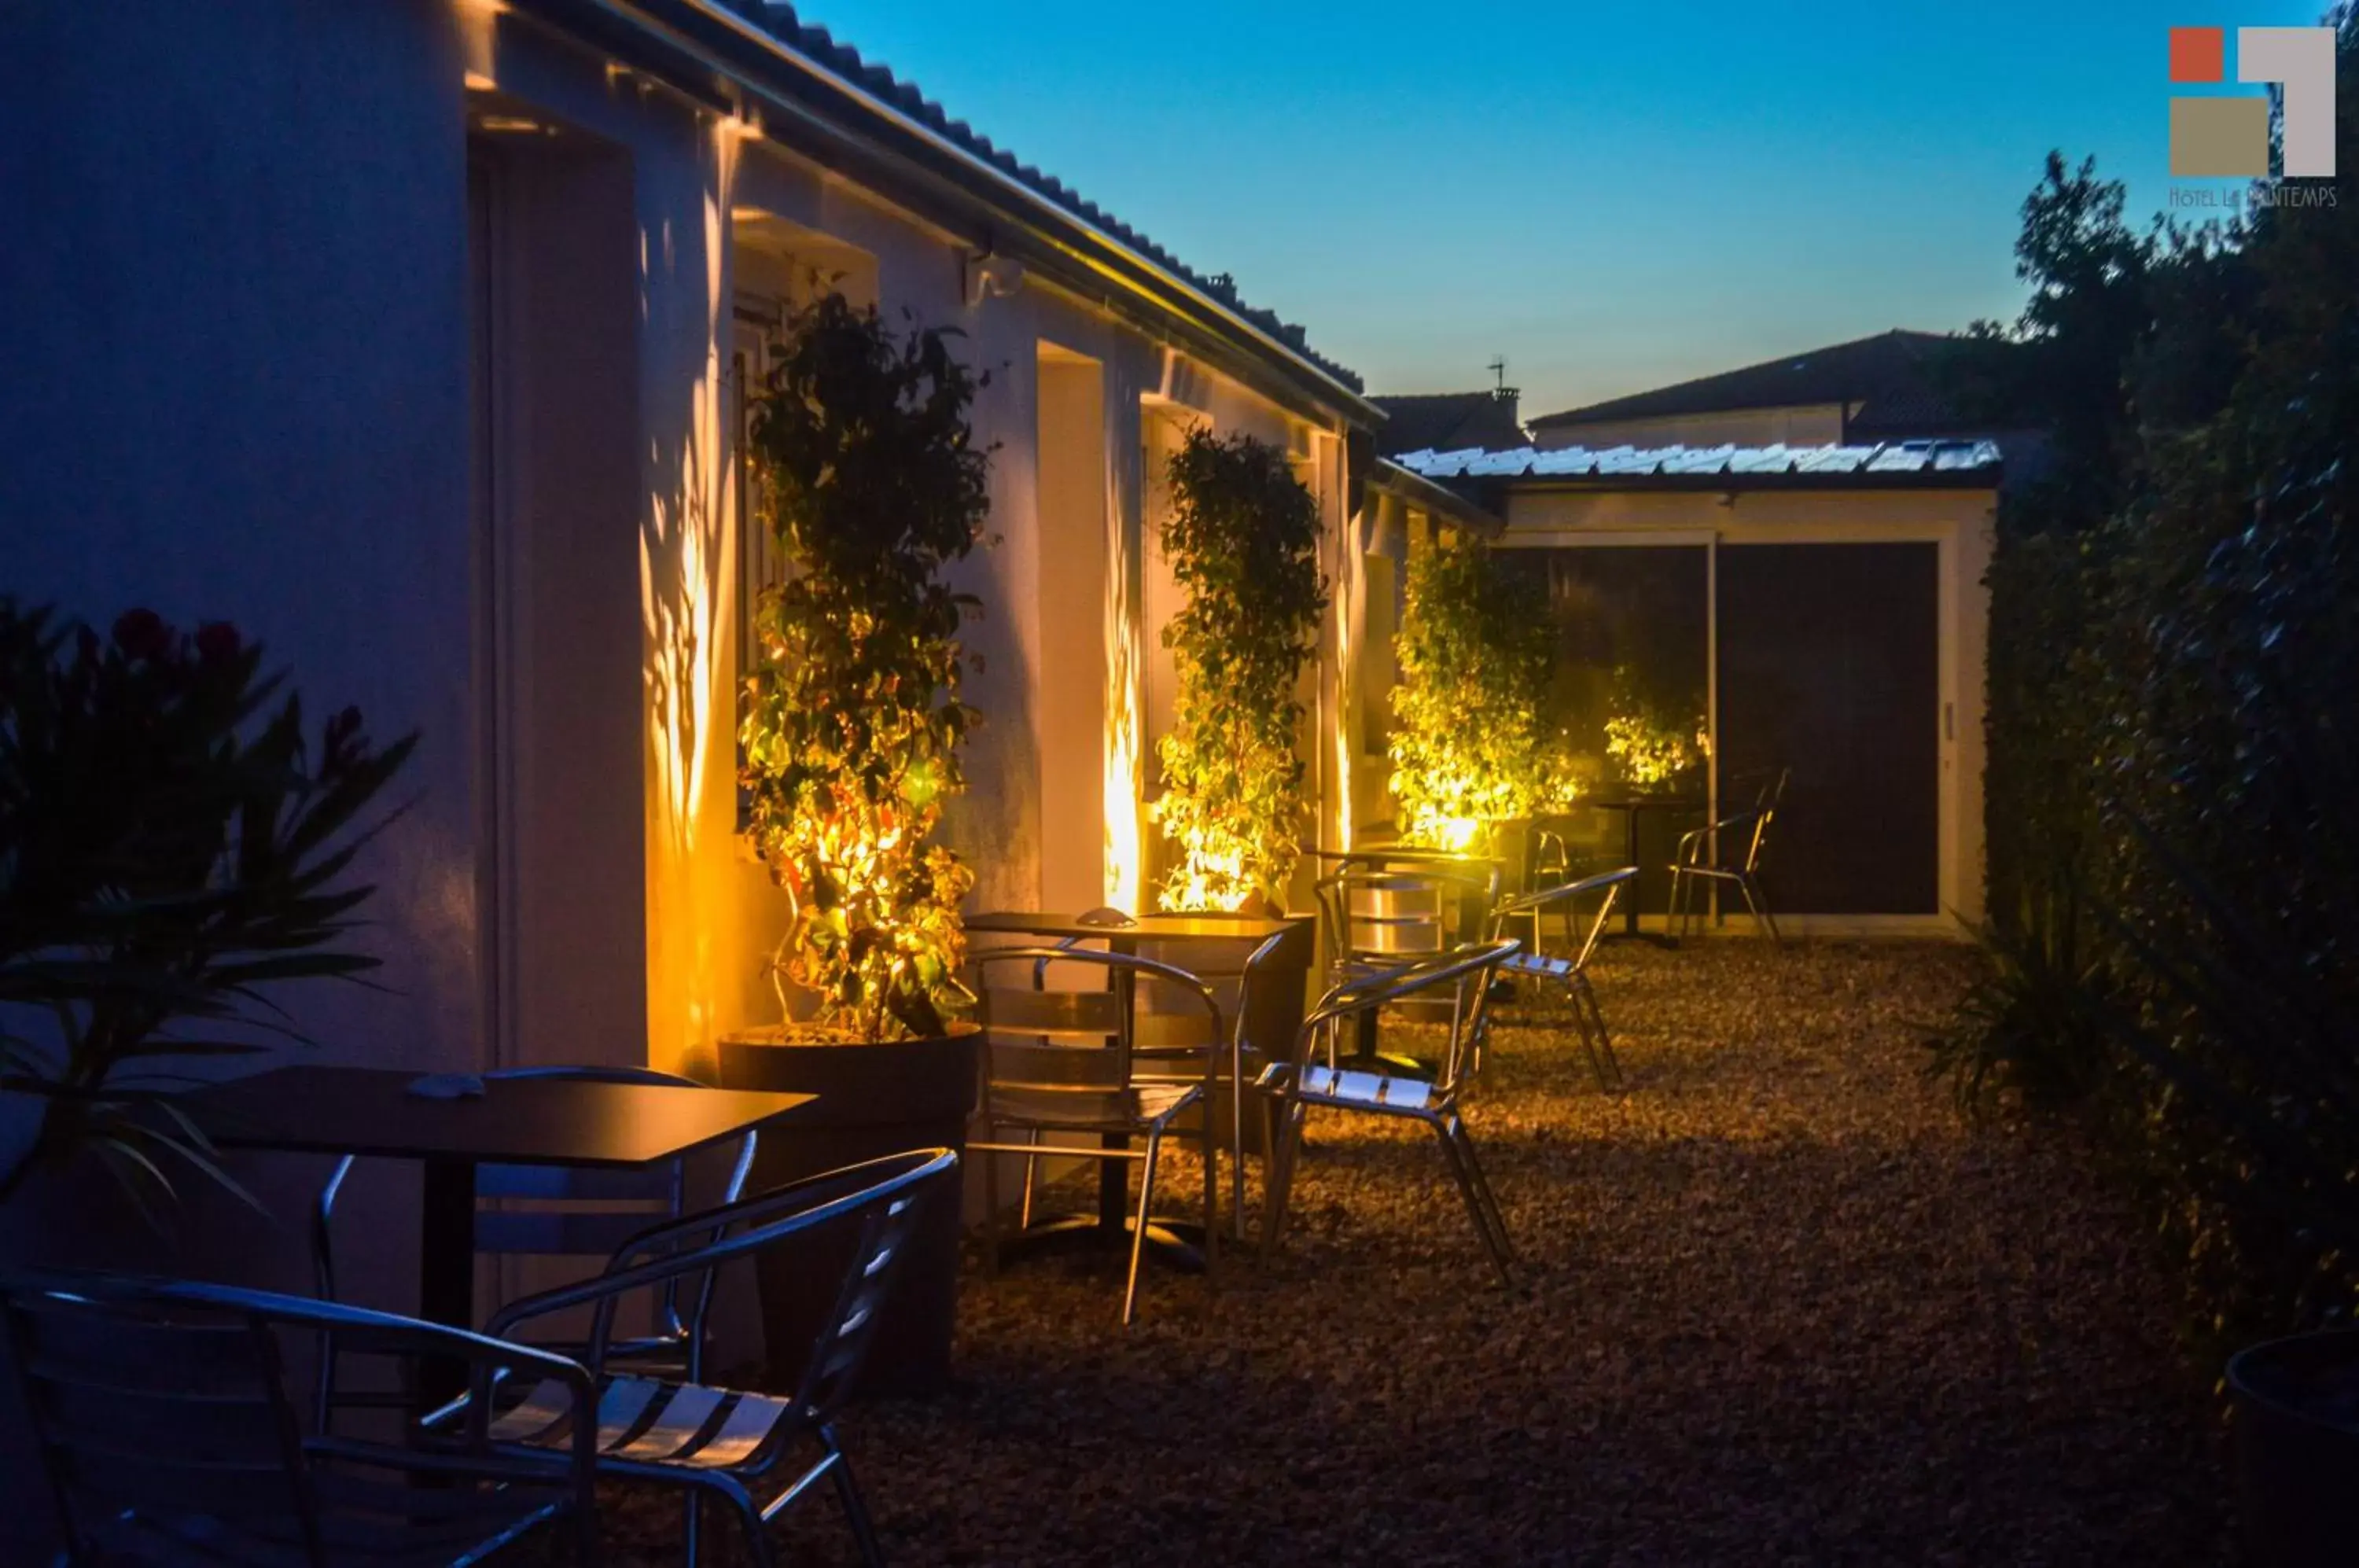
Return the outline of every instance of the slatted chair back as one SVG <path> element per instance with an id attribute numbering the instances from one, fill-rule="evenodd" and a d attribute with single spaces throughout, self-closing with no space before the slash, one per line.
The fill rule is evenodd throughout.
<path id="1" fill-rule="evenodd" d="M 1188 972 L 1210 988 L 1223 1018 L 1234 1026 L 1243 1012 L 1248 972 L 1267 942 L 1244 937 L 1186 937 L 1138 939 L 1130 949 L 1139 957 Z M 1134 1018 L 1134 1048 L 1141 1057 L 1190 1056 L 1217 1042 L 1206 1040 L 1208 1022 L 1204 1010 L 1190 996 L 1159 986 L 1147 986 L 1138 995 Z M 1196 920 L 1252 920 L 1259 917 L 1219 911 L 1186 911 Z"/>
<path id="2" fill-rule="evenodd" d="M 956 1157 L 944 1163 L 929 1155 L 925 1162 L 911 1165 L 897 1177 L 870 1185 L 845 1223 L 858 1225 L 858 1239 L 834 1309 L 821 1326 L 796 1396 L 799 1407 L 818 1421 L 829 1421 L 854 1391 L 896 1276 L 911 1247 L 925 1203 L 956 1201 L 949 1196 L 929 1197 L 936 1187 L 950 1187 Z"/>
<path id="3" fill-rule="evenodd" d="M 1314 941 L 1315 931 L 1307 928 L 1261 938 L 1199 937 L 1140 940 L 1134 950 L 1139 957 L 1188 973 L 1210 992 L 1228 1031 L 1228 1039 L 1213 1039 L 1212 1021 L 1192 991 L 1158 985 L 1144 986 L 1136 996 L 1133 1018 L 1134 1052 L 1140 1057 L 1192 1055 L 1210 1046 L 1234 1051 L 1250 1043 L 1266 1051 L 1284 1047 L 1288 1040 L 1253 1041 L 1246 1033 L 1256 987 L 1269 983 L 1266 973 L 1288 947 Z M 1190 920 L 1259 920 L 1256 916 L 1212 911 L 1190 911 Z"/>
<path id="4" fill-rule="evenodd" d="M 430 1453 L 389 1443 L 330 1439 L 305 1430 L 284 1355 L 289 1336 L 332 1334 L 364 1354 L 417 1361 L 432 1356 L 462 1363 L 478 1390 L 513 1372 L 545 1377 L 585 1414 L 594 1402 L 587 1371 L 564 1358 L 400 1317 L 299 1298 L 196 1282 L 98 1275 L 52 1275 L 0 1279 L 0 1312 L 72 1563 L 114 1561 L 104 1543 L 135 1528 L 147 1561 L 286 1562 L 318 1567 L 350 1561 L 356 1542 L 368 1541 L 375 1562 L 420 1562 L 429 1547 L 412 1530 L 451 1541 L 455 1527 L 486 1552 L 569 1507 L 588 1518 L 594 1479 L 589 1442 L 573 1443 L 570 1493 L 553 1486 L 547 1466 L 521 1467 L 490 1454 L 481 1426 L 450 1437 Z M 411 1471 L 507 1483 L 514 1490 L 493 1502 L 462 1489 L 423 1491 L 360 1479 L 355 1474 Z"/>
<path id="5" fill-rule="evenodd" d="M 593 1316 L 588 1359 L 593 1370 L 603 1364 L 616 1303 L 639 1291 L 674 1283 L 697 1301 L 709 1301 L 714 1278 L 730 1264 L 847 1225 L 858 1236 L 834 1310 L 821 1325 L 793 1406 L 803 1421 L 824 1421 L 852 1390 L 873 1339 L 878 1311 L 907 1253 L 924 1203 L 954 1201 L 957 1153 L 932 1148 L 891 1156 L 819 1175 L 650 1229 L 617 1252 L 604 1273 L 592 1280 L 524 1299 L 495 1312 L 487 1333 L 505 1335 L 518 1323 L 587 1307 Z M 748 1420 L 761 1414 L 760 1405 L 748 1405 Z"/>
<path id="6" fill-rule="evenodd" d="M 1480 898 L 1486 913 L 1495 896 L 1496 873 L 1483 877 L 1458 868 L 1439 866 L 1387 868 L 1350 866 L 1317 884 L 1321 905 L 1330 933 L 1331 950 L 1341 963 L 1396 965 L 1419 962 L 1451 949 L 1469 898 Z"/>
<path id="7" fill-rule="evenodd" d="M 133 1507 L 210 1515 L 233 1527 L 279 1519 L 296 1521 L 305 1563 L 326 1563 L 317 1509 L 276 1336 L 261 1323 L 234 1315 L 180 1312 L 60 1293 L 10 1293 L 7 1309 L 12 1348 L 74 1562 L 92 1557 L 100 1527 Z"/>
<path id="8" fill-rule="evenodd" d="M 1495 912 L 1492 936 L 1504 936 L 1509 922 L 1556 911 L 1565 915 L 1565 930 L 1571 939 L 1562 953 L 1545 954 L 1571 961 L 1571 974 L 1581 974 L 1593 955 L 1621 897 L 1634 885 L 1639 871 L 1634 866 L 1625 866 L 1539 889 L 1503 902 Z M 1535 953 L 1540 952 L 1545 942 L 1540 920 L 1535 919 Z M 1581 905 L 1593 896 L 1599 899 L 1593 909 L 1582 913 Z"/>
<path id="9" fill-rule="evenodd" d="M 1306 1071 L 1321 1062 L 1330 1077 L 1340 1071 L 1338 1042 L 1344 1023 L 1364 1014 L 1406 1004 L 1422 1004 L 1448 1024 L 1444 1049 L 1430 1087 L 1436 1101 L 1452 1098 L 1469 1083 L 1488 1036 L 1493 986 L 1500 964 L 1521 946 L 1513 939 L 1498 939 L 1462 945 L 1413 964 L 1341 983 L 1330 989 L 1305 1020 L 1298 1039 L 1296 1062 Z"/>
<path id="10" fill-rule="evenodd" d="M 1757 798 L 1742 867 L 1748 874 L 1758 873 L 1766 850 L 1768 833 L 1779 809 L 1790 778 L 1791 768 L 1781 768 L 1764 787 Z"/>
<path id="11" fill-rule="evenodd" d="M 986 1115 L 996 1125 L 1125 1130 L 1138 1120 L 1136 1055 L 1143 1029 L 1159 1053 L 1201 1052 L 1192 1077 L 1209 1081 L 1217 1070 L 1226 1035 L 1222 1010 L 1209 985 L 1185 969 L 1133 955 L 1074 948 L 1020 947 L 990 950 L 972 956 L 984 1055 Z M 1051 964 L 1099 970 L 1099 984 L 1085 989 L 1048 989 L 1045 979 Z"/>

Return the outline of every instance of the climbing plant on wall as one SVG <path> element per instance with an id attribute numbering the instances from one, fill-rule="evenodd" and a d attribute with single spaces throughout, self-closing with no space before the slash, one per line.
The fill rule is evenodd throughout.
<path id="1" fill-rule="evenodd" d="M 1490 822 L 1528 814 L 1542 802 L 1547 768 L 1539 712 L 1550 656 L 1550 637 L 1538 585 L 1504 571 L 1482 542 L 1453 530 L 1412 548 L 1398 650 L 1401 678 L 1391 694 L 1397 726 L 1388 748 L 1399 838 L 1410 844 L 1460 851 L 1474 844 Z"/>
<path id="2" fill-rule="evenodd" d="M 958 750 L 977 715 L 958 698 L 966 657 L 955 634 L 975 600 L 949 587 L 942 570 L 973 550 L 987 514 L 987 452 L 970 442 L 969 406 L 985 378 L 959 363 L 940 330 L 893 331 L 875 312 L 829 294 L 790 318 L 755 410 L 750 451 L 760 470 L 763 517 L 790 564 L 788 581 L 765 591 L 756 614 L 760 665 L 749 682 L 743 774 L 756 847 L 795 904 L 781 967 L 788 979 L 821 998 L 821 1023 L 859 1041 L 937 1034 L 969 998 L 956 976 L 964 949 L 957 906 L 973 877 L 950 850 L 930 841 L 946 798 L 965 787 Z"/>
<path id="3" fill-rule="evenodd" d="M 1217 438 L 1201 427 L 1190 432 L 1168 466 L 1173 507 L 1160 532 L 1163 552 L 1188 602 L 1162 633 L 1175 660 L 1176 695 L 1173 729 L 1158 746 L 1165 789 L 1151 811 L 1177 856 L 1157 896 L 1164 909 L 1245 909 L 1256 895 L 1278 902 L 1299 856 L 1305 768 L 1293 745 L 1302 709 L 1294 695 L 1327 602 L 1327 585 L 1316 561 L 1321 522 L 1315 498 L 1295 476 L 1283 450 L 1247 435 Z"/>

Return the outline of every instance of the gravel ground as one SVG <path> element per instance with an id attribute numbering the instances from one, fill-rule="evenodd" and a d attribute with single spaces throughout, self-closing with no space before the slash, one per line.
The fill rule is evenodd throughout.
<path id="1" fill-rule="evenodd" d="M 1497 1289 L 1427 1133 L 1364 1121 L 1315 1120 L 1286 1251 L 1232 1263 L 1216 1284 L 1159 1271 L 1146 1283 L 1139 1325 L 1120 1331 L 1115 1264 L 1046 1259 L 963 1281 L 958 1390 L 936 1403 L 870 1406 L 843 1423 L 892 1557 L 902 1564 L 1409 1563 L 2156 1564 L 2222 1561 L 2223 1483 L 2207 1399 L 2173 1353 L 2167 1289 L 2117 1200 L 2093 1183 L 2083 1155 L 2056 1130 L 1965 1127 L 1921 1073 L 1920 1026 L 1945 1014 L 1974 958 L 1954 948 L 1813 943 L 1777 951 L 1741 938 L 1673 952 L 1614 947 L 1595 973 L 1630 1081 L 1624 1097 L 1599 1094 L 1569 1036 L 1551 1027 L 1504 1027 L 1469 1118 L 1525 1260 L 1518 1290 Z M 669 1563 L 670 1504 L 618 1496 L 608 1562 Z M 832 1501 L 809 1501 L 782 1527 L 797 1561 L 852 1561 Z M 1165 1190 L 1182 1204 L 1193 1168 L 1179 1161 Z"/>

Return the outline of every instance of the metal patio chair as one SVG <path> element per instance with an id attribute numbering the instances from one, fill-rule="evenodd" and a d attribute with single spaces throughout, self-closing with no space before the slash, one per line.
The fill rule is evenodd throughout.
<path id="1" fill-rule="evenodd" d="M 1319 880 L 1313 889 L 1329 933 L 1330 984 L 1419 962 L 1492 929 L 1503 889 L 1504 873 L 1498 862 L 1417 852 L 1403 859 L 1372 852 L 1364 856 L 1356 853 L 1339 870 Z"/>
<path id="2" fill-rule="evenodd" d="M 60 1563 L 160 1568 L 457 1568 L 481 1563 L 544 1524 L 570 1523 L 576 1563 L 595 1562 L 593 1422 L 573 1420 L 596 1406 L 591 1373 L 566 1357 L 430 1323 L 303 1298 L 204 1283 L 120 1276 L 61 1275 L 12 1277 L 0 1289 L 13 1358 L 67 1545 Z M 463 1363 L 477 1391 L 508 1377 L 536 1380 L 563 1432 L 547 1460 L 524 1464 L 496 1449 L 483 1421 L 459 1421 L 439 1433 L 388 1422 L 399 1440 L 366 1441 L 310 1431 L 288 1351 L 325 1332 L 357 1352 L 408 1362 L 429 1359 Z"/>
<path id="3" fill-rule="evenodd" d="M 1321 879 L 1314 886 L 1330 957 L 1325 980 L 1330 989 L 1418 964 L 1494 931 L 1503 877 L 1497 864 L 1419 852 L 1396 861 L 1385 852 L 1368 852 L 1347 860 L 1343 869 Z M 1379 1012 L 1371 1009 L 1354 1020 L 1354 1055 L 1411 1074 L 1430 1070 L 1428 1063 L 1404 1054 L 1379 1051 Z M 1442 1023 L 1449 1019 L 1446 999 L 1411 995 L 1396 1005 L 1394 1016 L 1410 1022 Z"/>
<path id="4" fill-rule="evenodd" d="M 1136 1082 L 1191 1082 L 1201 1077 L 1201 1060 L 1207 1048 L 1226 1051 L 1232 1233 L 1242 1243 L 1245 1238 L 1245 1102 L 1260 1063 L 1248 1034 L 1255 987 L 1268 984 L 1265 968 L 1296 935 L 1282 932 L 1255 943 L 1233 937 L 1140 940 L 1137 955 L 1184 971 L 1203 985 L 1227 1021 L 1224 1040 L 1208 1040 L 1202 1009 L 1187 993 L 1176 994 L 1177 1006 L 1167 1009 L 1152 1006 L 1162 988 L 1150 985 L 1143 997 L 1135 996 L 1132 1016 L 1133 1076 Z M 1021 1224 L 1028 1225 L 1037 1159 L 1027 1157 Z M 1212 1100 L 1201 1113 L 1209 1116 L 1217 1111 L 1220 1084 L 1215 1081 L 1207 1090 Z M 1228 917 L 1225 911 L 1195 911 L 1191 918 L 1213 921 Z"/>
<path id="5" fill-rule="evenodd" d="M 1588 975 L 1588 966 L 1621 895 L 1637 877 L 1636 866 L 1626 866 L 1537 890 L 1500 904 L 1497 913 L 1498 935 L 1511 920 L 1529 917 L 1535 932 L 1534 942 L 1501 961 L 1500 972 L 1535 994 L 1554 990 L 1560 994 L 1600 1087 L 1619 1090 L 1624 1080 L 1605 1021 Z M 1545 938 L 1546 914 L 1552 909 L 1561 915 L 1565 942 L 1550 952 Z M 1583 899 L 1602 894 L 1594 910 L 1584 916 L 1579 910 Z"/>
<path id="6" fill-rule="evenodd" d="M 822 1478 L 832 1482 L 864 1564 L 883 1562 L 872 1520 L 836 1433 L 833 1420 L 855 1386 L 880 1314 L 925 1203 L 956 1201 L 957 1153 L 940 1149 L 917 1150 L 847 1167 L 649 1229 L 617 1252 L 606 1271 L 592 1280 L 520 1299 L 495 1313 L 489 1332 L 503 1336 L 537 1319 L 589 1309 L 592 1322 L 586 1364 L 598 1383 L 592 1462 L 599 1475 L 677 1486 L 690 1498 L 685 1560 L 693 1568 L 698 1558 L 695 1500 L 717 1496 L 741 1522 L 750 1559 L 762 1568 L 778 1561 L 767 1527 Z M 842 1227 L 856 1231 L 856 1241 L 834 1308 L 815 1330 L 812 1351 L 794 1392 L 782 1397 L 704 1384 L 702 1318 L 718 1269 Z M 615 1303 L 635 1293 L 678 1283 L 691 1284 L 688 1377 L 679 1380 L 614 1371 L 605 1361 Z M 545 1382 L 495 1389 L 488 1437 L 501 1454 L 553 1461 L 580 1442 L 562 1388 Z M 793 1477 L 758 1502 L 754 1490 L 784 1465 Z"/>
<path id="7" fill-rule="evenodd" d="M 1034 1167 L 1041 1155 L 1142 1163 L 1141 1183 L 1121 1313 L 1125 1327 L 1135 1321 L 1137 1288 L 1163 1139 L 1190 1134 L 1176 1124 L 1190 1109 L 1200 1113 L 1193 1130 L 1203 1149 L 1205 1258 L 1208 1273 L 1216 1262 L 1218 1221 L 1218 1139 L 1212 1128 L 1212 1091 L 1224 1063 L 1241 1060 L 1241 1047 L 1209 985 L 1185 969 L 1131 955 L 1069 947 L 1022 947 L 993 950 L 970 956 L 984 1036 L 984 1083 L 981 1115 L 987 1137 L 968 1141 L 969 1150 L 1022 1154 L 1027 1162 L 1019 1225 L 1030 1228 Z M 1049 964 L 1076 964 L 1103 970 L 1103 984 L 1087 991 L 1042 988 Z M 994 1162 L 985 1161 L 984 1180 L 990 1253 L 996 1265 L 998 1206 Z M 1152 1072 L 1142 1073 L 1136 1025 L 1149 1018 L 1158 1052 Z M 1142 1014 L 1136 1005 L 1141 983 L 1176 998 L 1178 1008 Z M 1100 1147 L 1043 1146 L 1049 1135 L 1094 1135 Z M 995 975 L 1014 965 L 1030 971 L 1024 985 L 993 984 Z M 1191 1074 L 1174 1075 L 1175 1059 L 1193 1062 Z M 1026 1134 L 1025 1143 L 997 1141 L 1008 1131 Z"/>
<path id="8" fill-rule="evenodd" d="M 1332 989 L 1304 1022 L 1291 1062 L 1272 1064 L 1262 1084 L 1277 1102 L 1277 1117 L 1263 1234 L 1264 1247 L 1274 1250 L 1282 1239 L 1294 1169 L 1300 1156 L 1303 1125 L 1310 1110 L 1317 1108 L 1419 1121 L 1435 1132 L 1474 1226 L 1503 1283 L 1513 1283 L 1513 1245 L 1462 1119 L 1460 1103 L 1472 1083 L 1488 1026 L 1493 985 L 1502 963 L 1518 945 L 1505 939 L 1464 946 L 1419 964 L 1354 980 Z M 1340 1064 L 1335 1039 L 1343 1024 L 1412 998 L 1441 1002 L 1449 1010 L 1448 1039 L 1440 1068 L 1433 1080 L 1346 1069 Z"/>
<path id="9" fill-rule="evenodd" d="M 603 1170 L 486 1163 L 476 1168 L 475 1250 L 483 1255 L 587 1259 L 586 1273 L 649 1225 L 682 1216 L 686 1197 L 685 1160 L 674 1159 L 639 1170 Z M 673 1283 L 650 1295 L 647 1331 L 609 1345 L 607 1357 L 642 1362 L 651 1370 L 680 1371 L 687 1366 L 687 1323 Z M 355 1161 L 345 1155 L 322 1184 L 310 1217 L 316 1289 L 323 1300 L 338 1300 L 333 1224 L 336 1203 Z M 542 1079 L 705 1088 L 694 1080 L 647 1068 L 551 1064 L 484 1073 L 486 1081 Z M 408 1392 L 355 1391 L 337 1387 L 339 1357 L 330 1353 L 320 1358 L 318 1399 L 322 1422 L 332 1409 L 406 1406 Z M 749 1130 L 739 1142 L 719 1199 L 724 1205 L 741 1196 L 756 1151 L 757 1134 Z M 546 1347 L 578 1356 L 581 1343 L 560 1341 Z"/>
<path id="10" fill-rule="evenodd" d="M 1780 947 L 1783 942 L 1759 877 L 1769 833 L 1791 773 L 1782 769 L 1761 789 L 1753 808 L 1691 831 L 1680 837 L 1671 867 L 1670 923 L 1678 936 L 1689 935 L 1701 913 L 1694 907 L 1695 894 L 1705 883 L 1733 885 L 1739 890 L 1758 929 L 1764 928 Z M 1724 847 L 1731 843 L 1743 844 L 1743 853 L 1731 860 L 1722 858 Z"/>

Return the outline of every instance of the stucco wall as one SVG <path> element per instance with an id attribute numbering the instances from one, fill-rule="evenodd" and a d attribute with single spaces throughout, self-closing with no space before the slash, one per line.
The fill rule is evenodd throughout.
<path id="1" fill-rule="evenodd" d="M 0 24 L 0 185 L 9 213 L 0 274 L 0 514 L 7 566 L 0 589 L 100 621 L 139 603 L 177 619 L 227 618 L 266 642 L 320 715 L 358 702 L 380 737 L 416 728 L 424 737 L 405 787 L 418 800 L 371 852 L 366 869 L 382 883 L 368 943 L 386 958 L 389 995 L 315 992 L 303 1011 L 332 1053 L 424 1064 L 446 1060 L 473 1029 L 473 841 L 466 669 L 448 655 L 468 644 L 463 167 L 459 65 L 443 8 L 417 3 L 325 8 L 291 0 L 226 0 L 168 27 L 149 5 L 8 6 Z"/>
<path id="2" fill-rule="evenodd" d="M 428 3 L 324 7 L 298 0 L 229 0 L 173 14 L 130 2 L 0 7 L 0 589 L 98 622 L 141 604 L 179 621 L 226 618 L 267 644 L 272 663 L 290 669 L 313 722 L 356 702 L 381 739 L 415 729 L 422 742 L 398 792 L 411 802 L 359 865 L 381 889 L 355 942 L 385 959 L 380 989 L 318 985 L 285 998 L 325 1059 L 432 1067 L 471 1062 L 476 1027 L 475 837 L 470 732 L 463 169 L 461 66 L 449 12 Z M 246 1245 L 190 1250 L 212 1268 L 294 1285 L 308 1275 L 287 1234 L 231 1213 L 220 1220 Z M 319 1161 L 240 1161 L 273 1204 L 299 1203 Z M 78 1203 L 54 1241 L 88 1242 L 92 1209 Z"/>
<path id="3" fill-rule="evenodd" d="M 1043 811 L 1042 716 L 1081 679 L 1109 713 L 1135 715 L 1147 665 L 1169 658 L 1141 606 L 1148 558 L 1139 441 L 1144 405 L 1325 455 L 1313 464 L 1330 528 L 1343 528 L 1334 441 L 1105 308 L 1038 278 L 970 304 L 962 292 L 962 240 L 501 7 L 468 0 L 233 0 L 177 14 L 104 1 L 0 11 L 0 180 L 12 223 L 0 254 L 0 527 L 8 537 L 6 590 L 103 621 L 133 603 L 183 619 L 225 617 L 267 640 L 319 710 L 357 702 L 381 734 L 421 733 L 407 811 L 364 863 L 382 887 L 364 941 L 386 958 L 386 992 L 327 991 L 299 999 L 329 1058 L 422 1067 L 586 1059 L 705 1069 L 714 1036 L 774 1008 L 762 967 L 786 911 L 734 830 L 734 741 L 738 534 L 723 397 L 739 214 L 777 213 L 869 258 L 883 308 L 954 328 L 992 382 L 976 408 L 976 440 L 992 448 L 993 543 L 960 573 L 986 606 L 970 638 L 984 663 L 967 694 L 986 714 L 950 836 L 978 867 L 978 907 L 1077 896 L 1082 873 L 1043 887 L 1043 864 L 1101 865 L 1110 897 L 1136 857 L 1138 737 L 1118 740 L 1100 813 Z M 1054 658 L 1047 594 L 1078 549 L 1041 527 L 1038 369 L 1044 343 L 1098 366 L 1103 452 L 1073 468 L 1103 474 L 1102 578 L 1114 608 L 1099 665 Z M 472 515 L 468 218 L 470 152 L 494 177 L 492 549 L 482 550 Z"/>

